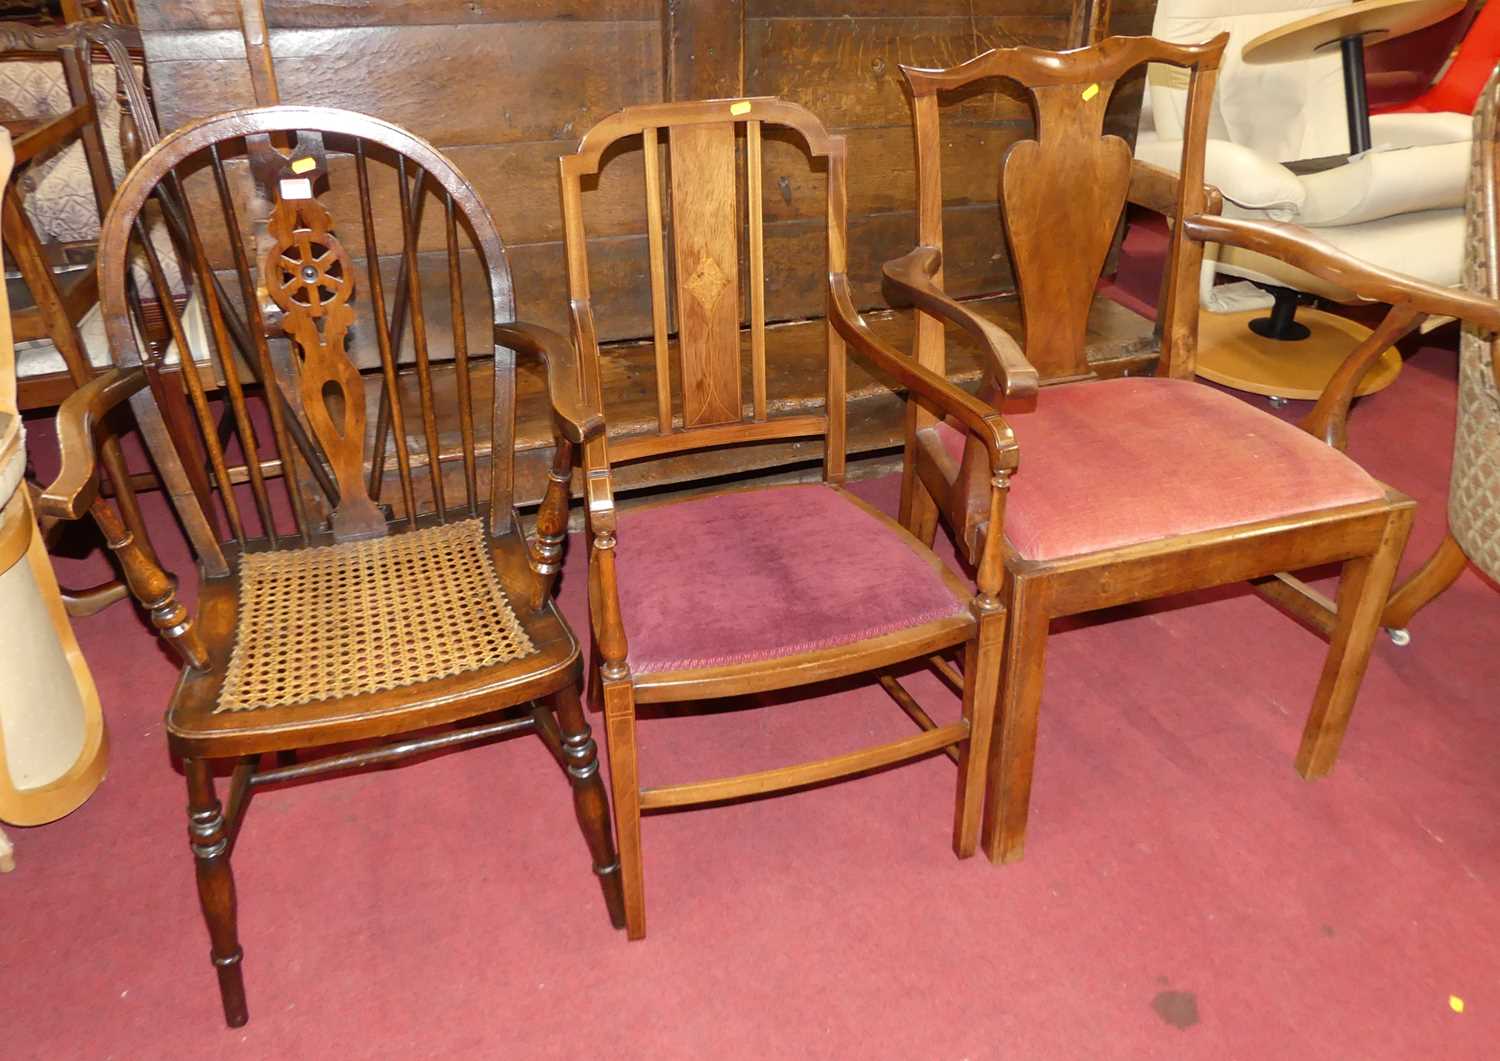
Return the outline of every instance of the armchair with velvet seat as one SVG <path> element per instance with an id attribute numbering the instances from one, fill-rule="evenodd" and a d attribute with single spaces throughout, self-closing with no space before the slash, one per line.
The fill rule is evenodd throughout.
<path id="1" fill-rule="evenodd" d="M 920 231 L 925 245 L 884 268 L 895 290 L 920 310 L 913 360 L 928 371 L 945 371 L 945 323 L 964 331 L 988 356 L 987 390 L 1020 449 L 1001 523 L 978 501 L 987 478 L 982 451 L 920 399 L 909 402 L 901 519 L 918 539 L 930 542 L 941 519 L 972 557 L 1003 539 L 1008 613 L 1004 673 L 988 782 L 983 844 L 994 862 L 1018 859 L 1024 844 L 1048 624 L 1052 618 L 1243 580 L 1267 582 L 1272 598 L 1293 608 L 1303 587 L 1283 572 L 1336 562 L 1343 572 L 1328 654 L 1295 762 L 1306 778 L 1328 773 L 1337 755 L 1411 521 L 1413 502 L 1375 480 L 1321 437 L 1337 416 L 1327 409 L 1304 431 L 1193 380 L 1198 276 L 1205 241 L 1276 255 L 1366 298 L 1396 304 L 1384 335 L 1414 324 L 1425 313 L 1461 315 L 1492 328 L 1500 325 L 1500 304 L 1422 284 L 1352 260 L 1294 226 L 1205 215 L 1203 151 L 1214 79 L 1226 37 L 1205 44 L 1177 45 L 1146 38 L 1110 38 L 1091 48 L 1056 54 L 1023 48 L 996 50 L 945 71 L 904 68 L 915 110 Z M 1071 356 L 1132 177 L 1125 143 L 1102 133 L 1102 110 L 1120 77 L 1143 62 L 1169 63 L 1188 70 L 1187 133 L 1172 213 L 1175 217 L 1159 319 L 1161 356 L 1157 377 L 1068 382 L 1038 388 L 1036 367 Z M 989 78 L 1016 81 L 1030 92 L 1038 123 L 1036 139 L 1015 144 L 1001 166 L 1002 205 L 1026 332 L 1018 342 L 943 293 L 938 94 Z"/>
<path id="2" fill-rule="evenodd" d="M 998 597 L 1001 562 L 998 541 L 978 556 L 977 593 L 904 528 L 844 489 L 846 434 L 846 343 L 969 431 L 984 469 L 986 510 L 998 519 L 1014 459 L 1013 442 L 997 411 L 879 342 L 854 312 L 845 271 L 845 143 L 802 107 L 772 97 L 632 106 L 594 125 L 560 167 L 574 338 L 581 353 L 583 407 L 608 415 L 612 395 L 601 367 L 591 308 L 583 188 L 606 164 L 644 166 L 658 400 L 657 423 L 645 433 L 589 440 L 583 448 L 583 484 L 589 546 L 589 597 L 595 647 L 593 696 L 602 702 L 629 936 L 646 934 L 642 812 L 756 796 L 849 776 L 946 750 L 958 763 L 951 846 L 960 859 L 975 853 L 1004 622 Z M 851 750 L 824 750 L 793 765 L 710 779 L 643 787 L 639 759 L 655 722 L 638 725 L 638 705 L 760 693 L 872 672 L 960 647 L 967 662 L 961 708 L 954 721 L 936 721 L 891 674 L 880 673 L 880 684 L 922 728 L 912 736 Z M 804 148 L 814 173 L 825 167 L 828 302 L 826 404 L 821 412 L 777 415 L 767 390 L 762 209 L 770 170 L 761 163 L 762 129 Z M 770 439 L 822 441 L 821 482 L 752 487 L 617 510 L 613 471 L 620 463 Z M 742 347 L 738 236 L 747 232 L 748 332 Z M 668 275 L 675 277 L 675 340 L 669 338 Z M 671 238 L 662 224 L 670 202 Z"/>

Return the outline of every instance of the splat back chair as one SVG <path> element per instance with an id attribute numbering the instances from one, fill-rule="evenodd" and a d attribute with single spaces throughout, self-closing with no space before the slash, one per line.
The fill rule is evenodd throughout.
<path id="1" fill-rule="evenodd" d="M 971 554 L 1004 538 L 1008 629 L 1003 688 L 991 758 L 983 843 L 992 861 L 1020 859 L 1025 836 L 1048 625 L 1051 618 L 1324 564 L 1343 564 L 1336 624 L 1295 764 L 1306 778 L 1331 770 L 1367 663 L 1379 615 L 1410 526 L 1413 505 L 1317 437 L 1192 380 L 1199 266 L 1205 239 L 1261 249 L 1344 283 L 1366 299 L 1398 302 L 1403 321 L 1419 310 L 1476 313 L 1493 324 L 1495 305 L 1364 267 L 1293 226 L 1224 219 L 1204 213 L 1203 143 L 1223 36 L 1201 46 L 1177 46 L 1147 38 L 1111 38 L 1089 48 L 1057 54 L 1023 48 L 992 51 L 950 70 L 904 69 L 915 100 L 922 239 L 939 240 L 938 93 L 987 77 L 1009 78 L 1029 89 L 1038 119 L 1037 139 L 1015 143 L 1003 162 L 1001 180 L 1006 229 L 1026 327 L 1021 345 L 943 294 L 940 247 L 927 244 L 885 267 L 886 276 L 920 308 L 915 361 L 933 372 L 944 371 L 941 329 L 945 321 L 965 330 L 987 350 L 992 397 L 1021 448 L 1002 527 L 977 500 L 984 458 L 963 434 L 921 407 L 911 415 L 901 518 L 917 537 L 930 541 L 940 514 Z M 1037 389 L 1035 368 L 1077 355 L 1091 294 L 1133 175 L 1127 145 L 1101 133 L 1101 115 L 1120 76 L 1145 61 L 1171 64 L 1191 71 L 1186 143 L 1170 215 L 1183 221 L 1173 225 L 1159 319 L 1161 350 L 1158 377 L 1073 382 Z"/>
<path id="2" fill-rule="evenodd" d="M 599 664 L 595 689 L 603 704 L 629 936 L 639 939 L 646 931 L 640 817 L 646 811 L 760 795 L 846 776 L 955 747 L 959 770 L 952 845 L 959 858 L 974 854 L 1003 618 L 997 601 L 999 556 L 993 549 L 980 563 L 979 593 L 965 587 L 920 541 L 840 487 L 845 471 L 845 342 L 981 436 L 996 483 L 989 500 L 998 513 L 1012 453 L 995 411 L 870 338 L 851 305 L 845 273 L 845 144 L 804 108 L 774 98 L 660 104 L 628 108 L 595 125 L 560 166 L 574 336 L 581 354 L 584 408 L 610 409 L 591 311 L 582 183 L 600 170 L 606 150 L 621 141 L 645 145 L 641 154 L 617 154 L 613 166 L 642 159 L 645 171 L 659 406 L 656 431 L 617 440 L 591 439 L 584 448 L 591 613 Z M 754 694 L 879 669 L 963 645 L 968 667 L 960 718 L 939 726 L 889 674 L 882 683 L 925 727 L 919 734 L 880 745 L 738 776 L 642 788 L 638 768 L 637 704 Z M 825 410 L 819 414 L 772 416 L 765 384 L 762 131 L 795 136 L 827 175 L 827 264 L 831 287 Z M 823 440 L 823 482 L 735 490 L 617 512 L 611 472 L 619 463 L 778 437 Z M 748 313 L 742 303 L 738 238 L 746 214 Z M 675 277 L 676 343 L 669 341 L 668 275 Z M 743 146 L 748 195 L 737 195 L 737 153 Z M 670 242 L 664 234 L 665 196 L 670 198 Z"/>
<path id="3" fill-rule="evenodd" d="M 189 836 L 227 1022 L 246 1021 L 230 857 L 249 795 L 262 787 L 518 732 L 538 732 L 571 778 L 575 806 L 613 921 L 623 923 L 605 796 L 579 698 L 580 649 L 550 600 L 552 575 L 535 571 L 512 505 L 515 355 L 486 332 L 513 325 L 509 266 L 491 218 L 462 174 L 426 143 L 378 119 L 333 109 L 277 107 L 227 113 L 182 127 L 145 156 L 120 187 L 100 243 L 101 292 L 116 368 L 92 381 L 62 407 L 65 467 L 42 507 L 60 518 L 101 511 L 132 589 L 184 666 L 165 719 L 170 749 L 183 760 L 189 796 Z M 99 417 L 127 397 L 199 561 L 198 609 L 190 614 L 164 573 L 99 502 L 87 436 Z M 211 327 L 204 362 L 184 357 L 181 376 L 164 372 L 158 355 L 138 347 L 125 289 L 129 251 L 140 239 L 142 212 L 165 188 L 174 191 Z M 415 264 L 418 234 L 408 208 L 418 181 L 440 202 L 451 310 L 446 334 L 418 310 L 411 314 L 416 363 L 398 366 L 389 340 L 391 295 L 376 267 L 383 253 Z M 547 350 L 561 449 L 596 436 L 603 424 L 577 411 L 575 367 L 567 344 Z M 291 397 L 268 403 L 237 363 L 210 272 L 217 264 L 251 326 L 261 375 Z M 401 496 L 389 507 L 365 483 L 377 381 L 386 386 Z M 302 459 L 287 435 L 292 416 L 316 441 L 337 495 L 325 499 L 298 473 L 268 481 L 264 469 Z M 382 362 L 378 378 L 361 378 L 346 345 L 356 297 L 368 299 Z M 266 232 L 255 247 L 241 241 L 247 155 L 275 196 Z M 320 195 L 333 162 L 356 173 L 357 202 L 344 192 L 345 216 L 333 217 Z M 465 320 L 461 274 L 477 260 L 490 296 L 484 318 Z M 538 523 L 543 538 L 557 539 L 566 523 L 566 487 L 557 486 L 544 504 Z M 443 333 L 460 368 L 456 388 L 435 389 L 430 368 Z M 204 387 L 209 370 L 221 379 L 234 433 L 222 442 Z M 373 220 L 372 200 L 389 191 L 402 205 L 398 235 Z M 337 743 L 376 741 L 351 751 L 300 760 L 294 753 Z M 215 794 L 215 763 L 233 763 L 226 808 Z M 474 443 L 479 416 L 491 422 L 488 456 Z M 164 300 L 173 338 L 187 347 L 181 320 Z M 470 357 L 466 335 L 473 332 L 491 364 Z M 405 273 L 415 307 L 422 306 L 415 266 Z M 229 472 L 230 449 L 243 456 L 243 482 Z M 462 474 L 446 487 L 438 466 L 445 461 Z M 257 291 L 269 292 L 274 316 L 261 305 Z"/>

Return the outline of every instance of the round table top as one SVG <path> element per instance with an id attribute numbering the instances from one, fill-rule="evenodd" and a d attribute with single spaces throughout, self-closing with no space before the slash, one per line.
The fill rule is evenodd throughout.
<path id="1" fill-rule="evenodd" d="M 1248 63 L 1273 63 L 1310 58 L 1319 47 L 1350 36 L 1367 35 L 1367 40 L 1380 41 L 1407 34 L 1434 24 L 1458 12 L 1464 5 L 1464 0 L 1360 0 L 1354 3 L 1327 9 L 1260 35 L 1244 47 L 1243 58 Z"/>

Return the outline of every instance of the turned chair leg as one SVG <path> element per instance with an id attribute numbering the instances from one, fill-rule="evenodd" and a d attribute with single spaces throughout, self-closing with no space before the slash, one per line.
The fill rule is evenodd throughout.
<path id="1" fill-rule="evenodd" d="M 187 778 L 190 846 L 196 862 L 197 887 L 204 916 L 211 940 L 211 957 L 217 973 L 225 1020 L 229 1027 L 242 1027 L 248 1019 L 241 967 L 242 952 L 237 937 L 235 889 L 229 861 L 229 837 L 221 807 L 216 795 L 210 761 L 187 759 L 183 764 Z"/>
<path id="2" fill-rule="evenodd" d="M 1307 780 L 1327 775 L 1334 766 L 1367 665 L 1404 546 L 1411 527 L 1414 507 L 1397 508 L 1389 519 L 1379 548 L 1372 556 L 1352 558 L 1344 563 L 1338 594 L 1336 620 L 1327 657 L 1296 757 L 1296 770 Z"/>
<path id="3" fill-rule="evenodd" d="M 972 857 L 977 848 L 998 696 L 1005 628 L 1005 612 L 996 601 L 979 615 L 976 635 L 965 647 L 963 699 L 963 716 L 970 726 L 969 739 L 959 748 L 957 792 L 953 843 L 955 854 L 960 858 Z"/>
<path id="4" fill-rule="evenodd" d="M 990 745 L 988 786 L 986 791 L 982 845 L 991 863 L 1017 862 L 1023 855 L 1044 672 L 1045 653 L 1050 617 L 1038 596 L 1035 586 L 1020 578 L 1010 579 L 1008 618 L 995 738 Z"/>
<path id="5" fill-rule="evenodd" d="M 637 940 L 645 936 L 645 913 L 643 887 L 643 864 L 640 834 L 640 803 L 636 743 L 636 724 L 633 689 L 628 681 L 606 681 L 602 682 L 606 721 L 606 734 L 615 822 L 621 868 L 621 877 L 628 939 Z"/>
<path id="6" fill-rule="evenodd" d="M 616 929 L 625 927 L 625 910 L 620 878 L 620 863 L 614 847 L 609 818 L 609 808 L 600 774 L 596 745 L 582 710 L 577 687 L 569 686 L 548 698 L 560 730 L 560 754 L 572 787 L 576 817 L 592 856 L 594 873 L 599 878 L 611 923 Z"/>

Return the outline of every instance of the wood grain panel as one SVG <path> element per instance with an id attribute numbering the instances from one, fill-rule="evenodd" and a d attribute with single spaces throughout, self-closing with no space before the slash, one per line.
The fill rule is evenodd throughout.
<path id="1" fill-rule="evenodd" d="M 969 17 L 972 13 L 973 3 L 968 0 L 867 0 L 746 0 L 746 19 L 823 17 L 832 18 L 899 17 Z M 1046 8 L 1045 14 L 1057 7 L 1057 0 L 1014 0 Z M 1038 12 L 1026 11 L 1030 15 Z"/>
<path id="2" fill-rule="evenodd" d="M 850 161 L 848 183 L 850 216 L 913 209 L 916 199 L 914 138 L 909 124 L 897 127 L 852 129 L 846 133 Z M 985 125 L 956 123 L 943 134 L 944 200 L 947 205 L 965 205 L 996 201 L 1000 159 L 1013 142 L 1033 135 L 1030 120 Z M 794 137 L 768 130 L 763 142 L 767 194 L 765 204 L 767 221 L 822 218 L 827 174 L 815 167 Z"/>
<path id="3" fill-rule="evenodd" d="M 400 125 L 440 146 L 575 138 L 598 120 L 627 105 L 661 99 L 661 42 L 656 22 L 515 23 L 500 30 L 477 32 L 470 26 L 421 26 L 331 30 L 273 30 L 270 41 L 283 102 L 354 107 Z M 147 36 L 147 51 L 162 127 L 169 130 L 193 118 L 251 103 L 253 95 L 238 31 L 198 33 L 160 33 Z"/>
<path id="4" fill-rule="evenodd" d="M 931 17 L 935 16 L 968 17 L 1026 16 L 1068 17 L 1073 5 L 1066 0 L 746 0 L 746 18 L 802 18 Z M 1148 25 L 1155 8 L 1155 0 L 1119 0 L 1112 5 L 1111 33 L 1124 32 L 1116 28 L 1123 15 L 1136 15 L 1145 11 Z"/>
<path id="5" fill-rule="evenodd" d="M 645 235 L 603 239 L 590 239 L 587 250 L 595 309 L 595 321 L 600 341 L 614 341 L 651 335 L 649 247 Z M 513 245 L 507 248 L 514 276 L 518 317 L 569 333 L 566 267 L 563 244 L 559 242 Z"/>
<path id="6" fill-rule="evenodd" d="M 672 223 L 684 427 L 737 421 L 741 416 L 741 392 L 738 233 L 736 190 L 736 140 L 734 123 L 673 127 L 669 138 Z"/>
<path id="7" fill-rule="evenodd" d="M 672 0 L 661 5 L 666 65 L 665 100 L 683 100 L 732 98 L 744 95 L 744 21 L 742 15 L 742 0 Z"/>
<path id="8" fill-rule="evenodd" d="M 826 297 L 826 236 L 819 220 L 797 220 L 766 224 L 767 320 L 793 320 L 823 315 Z M 946 289 L 956 297 L 1014 291 L 998 206 L 991 203 L 949 208 L 944 211 L 946 255 Z M 884 262 L 907 253 L 916 242 L 916 212 L 910 210 L 868 215 L 849 219 L 849 275 L 858 307 L 886 307 L 880 270 Z"/>
<path id="9" fill-rule="evenodd" d="M 264 7 L 268 24 L 274 28 L 311 28 L 400 25 L 465 24 L 508 21 L 653 19 L 659 14 L 660 0 L 397 0 L 265 0 Z M 237 29 L 239 25 L 239 0 L 157 0 L 139 5 L 139 20 L 144 30 Z"/>
<path id="10" fill-rule="evenodd" d="M 490 211 L 505 244 L 549 242 L 562 239 L 555 160 L 574 145 L 568 141 L 537 142 L 448 148 L 444 151 L 470 181 Z M 619 164 L 606 167 L 588 198 L 590 231 L 597 239 L 643 233 L 643 180 L 638 148 L 621 153 Z M 337 231 L 362 246 L 357 182 L 351 154 L 329 152 L 327 184 L 318 186 L 319 199 L 333 216 Z M 382 253 L 400 251 L 402 235 L 395 170 L 377 146 L 367 152 L 377 244 Z M 189 175 L 186 183 L 209 260 L 216 270 L 231 267 L 232 253 L 222 217 L 213 200 L 207 172 Z M 419 251 L 441 251 L 446 245 L 442 203 L 430 189 L 424 199 L 418 246 Z M 237 193 L 236 204 L 244 231 L 240 239 L 250 239 L 248 170 L 241 159 L 226 160 L 226 172 Z M 336 139 L 329 138 L 329 148 L 340 146 Z"/>
<path id="11" fill-rule="evenodd" d="M 756 19 L 747 23 L 747 93 L 783 96 L 805 105 L 832 127 L 909 125 L 910 111 L 897 65 L 954 66 L 990 47 L 1025 44 L 1041 47 L 1062 47 L 1067 29 L 1067 12 L 1060 17 L 952 18 Z M 956 93 L 948 120 L 996 121 L 1023 119 L 1031 112 L 1021 95 L 1004 91 L 981 91 L 960 99 Z"/>

